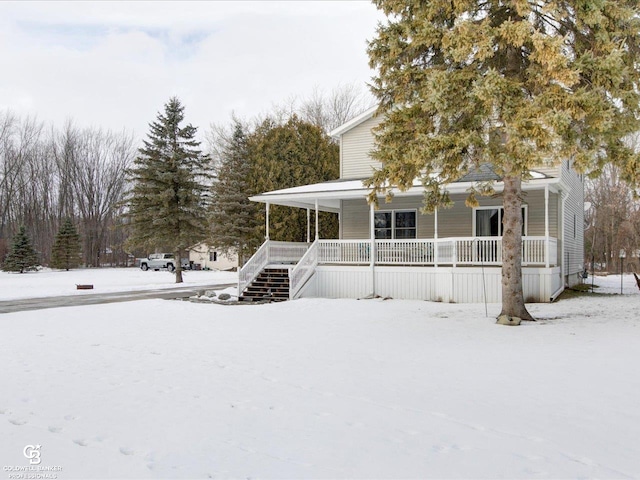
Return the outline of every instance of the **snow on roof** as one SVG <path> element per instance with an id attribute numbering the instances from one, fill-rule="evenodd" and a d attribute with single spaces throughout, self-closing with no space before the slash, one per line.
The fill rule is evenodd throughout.
<path id="1" fill-rule="evenodd" d="M 318 193 L 323 192 L 343 192 L 353 190 L 361 190 L 366 189 L 361 178 L 357 180 L 339 180 L 305 185 L 272 191 L 263 193 L 257 196 L 279 195 L 286 194 Z"/>
<path id="2" fill-rule="evenodd" d="M 266 192 L 248 198 L 252 201 L 301 208 L 315 209 L 316 201 L 320 211 L 340 212 L 340 201 L 348 199 L 364 199 L 372 190 L 363 184 L 364 179 L 343 179 L 298 186 Z M 493 178 L 496 173 L 488 172 L 479 172 L 471 178 L 462 177 L 459 181 L 448 184 L 447 189 L 450 193 L 465 193 L 470 185 L 478 181 L 491 180 L 499 182 L 500 178 Z M 393 186 L 392 191 L 395 196 L 417 196 L 422 195 L 424 187 L 419 179 L 415 179 L 412 186 L 404 192 Z M 532 179 L 557 183 L 561 179 L 549 177 L 539 172 L 531 171 Z M 532 188 L 539 188 L 540 183 L 536 182 L 537 187 Z M 500 190 L 499 183 L 496 188 Z"/>

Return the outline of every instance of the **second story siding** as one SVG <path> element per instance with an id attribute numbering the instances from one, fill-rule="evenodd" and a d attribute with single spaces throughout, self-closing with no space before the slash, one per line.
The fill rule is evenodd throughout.
<path id="1" fill-rule="evenodd" d="M 371 153 L 375 147 L 374 135 L 372 130 L 382 121 L 382 117 L 372 116 L 351 128 L 340 135 L 340 179 L 361 179 L 370 177 L 375 169 L 381 168 L 381 162 L 376 161 L 371 158 Z M 534 169 L 550 177 L 560 177 L 562 170 L 562 163 L 560 161 L 555 165 L 543 165 Z"/>
<path id="2" fill-rule="evenodd" d="M 343 134 L 340 139 L 340 177 L 343 179 L 358 179 L 370 177 L 374 170 L 381 167 L 381 163 L 373 160 L 369 154 L 374 148 L 374 138 L 372 129 L 380 123 L 381 117 L 373 117 L 366 120 Z"/>

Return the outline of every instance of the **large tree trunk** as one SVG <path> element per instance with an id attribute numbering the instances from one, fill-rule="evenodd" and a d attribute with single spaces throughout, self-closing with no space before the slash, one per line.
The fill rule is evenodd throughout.
<path id="1" fill-rule="evenodd" d="M 181 260 L 181 251 L 178 251 L 174 253 L 174 258 L 176 263 L 175 266 L 175 283 L 183 283 L 182 269 Z"/>
<path id="2" fill-rule="evenodd" d="M 500 314 L 512 317 L 518 317 L 524 320 L 535 320 L 527 310 L 524 302 L 522 282 L 522 219 L 521 178 L 514 176 L 505 176 L 503 198 L 504 206 L 502 252 L 502 310 Z"/>

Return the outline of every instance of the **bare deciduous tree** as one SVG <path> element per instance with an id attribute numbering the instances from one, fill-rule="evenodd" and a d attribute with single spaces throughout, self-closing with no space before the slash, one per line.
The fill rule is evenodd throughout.
<path id="1" fill-rule="evenodd" d="M 640 260 L 638 256 L 640 249 L 640 202 L 633 198 L 632 190 L 622 178 L 620 169 L 612 165 L 607 165 L 599 177 L 587 180 L 585 187 L 585 200 L 590 204 L 590 208 L 585 212 L 585 254 L 587 263 L 593 262 L 598 269 L 617 273 L 620 269 L 620 252 L 624 251 L 626 256 L 625 263 L 625 271 L 640 271 Z M 640 151 L 640 133 L 626 137 L 627 144 Z"/>

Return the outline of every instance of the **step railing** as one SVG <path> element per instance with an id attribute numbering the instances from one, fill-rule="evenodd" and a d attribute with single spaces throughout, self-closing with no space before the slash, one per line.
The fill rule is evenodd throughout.
<path id="1" fill-rule="evenodd" d="M 301 290 L 314 273 L 318 264 L 319 252 L 319 245 L 320 241 L 316 239 L 303 256 L 289 273 L 290 282 L 289 283 L 289 298 L 292 300 L 298 297 Z"/>
<path id="2" fill-rule="evenodd" d="M 241 295 L 245 289 L 259 274 L 264 268 L 271 264 L 296 264 L 304 255 L 310 245 L 306 243 L 294 242 L 285 242 L 266 240 L 258 250 L 245 264 L 240 270 L 238 276 L 238 295 Z"/>
<path id="3" fill-rule="evenodd" d="M 256 252 L 245 264 L 240 270 L 238 276 L 238 295 L 241 295 L 244 290 L 258 275 L 268 264 L 269 260 L 269 240 L 266 240 Z"/>

